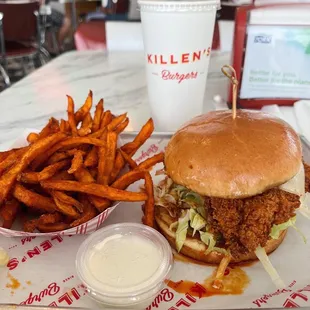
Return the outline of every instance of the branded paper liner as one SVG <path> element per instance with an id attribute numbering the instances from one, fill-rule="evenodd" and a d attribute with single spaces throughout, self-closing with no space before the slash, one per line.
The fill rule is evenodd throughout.
<path id="1" fill-rule="evenodd" d="M 20 305 L 35 306 L 81 307 L 93 309 L 100 309 L 101 307 L 87 296 L 86 288 L 82 285 L 76 274 L 74 261 L 79 246 L 87 236 L 83 235 L 67 236 L 46 236 L 40 237 L 8 238 L 0 238 L 1 246 L 7 250 L 10 256 L 10 260 L 6 268 L 0 269 L 0 285 L 2 289 L 0 293 L 0 302 Z M 287 286 L 283 291 L 276 288 L 259 262 L 249 266 L 241 267 L 249 277 L 250 283 L 242 295 L 232 295 L 214 296 L 205 298 L 191 297 L 191 291 L 181 295 L 168 287 L 164 287 L 146 309 L 151 310 L 211 309 L 222 309 L 302 307 L 310 307 L 310 245 L 304 243 L 296 231 L 290 228 L 285 239 L 279 248 L 269 256 L 274 266 Z M 216 267 L 175 261 L 174 267 L 171 278 L 174 282 L 185 280 L 201 283 L 212 274 Z M 121 222 L 141 222 L 141 203 L 126 203 L 122 202 L 105 221 L 104 226 Z M 165 138 L 151 138 L 136 155 L 135 159 L 139 162 L 152 155 L 164 149 L 169 137 Z M 310 221 L 298 215 L 297 226 L 310 241 Z M 20 283 L 20 288 L 12 289 L 12 277 Z M 139 183 L 131 185 L 130 190 L 138 190 Z M 305 155 L 305 159 L 310 162 L 310 152 Z M 152 174 L 162 167 L 159 166 L 152 170 Z M 155 182 L 161 178 L 157 175 Z"/>
<path id="2" fill-rule="evenodd" d="M 54 232 L 48 233 L 43 233 L 37 232 L 31 233 L 22 231 L 22 223 L 20 219 L 16 220 L 12 228 L 13 229 L 7 229 L 0 227 L 0 235 L 8 237 L 43 236 L 64 235 L 87 234 L 91 233 L 97 230 L 101 226 L 118 204 L 116 201 L 112 206 L 105 210 L 101 213 L 91 220 L 85 223 L 75 227 L 61 231 Z M 35 129 L 28 129 L 12 144 L 11 148 L 16 148 L 26 146 L 28 145 L 26 138 L 30 132 L 39 132 Z M 120 146 L 122 144 L 120 140 L 119 142 Z"/>

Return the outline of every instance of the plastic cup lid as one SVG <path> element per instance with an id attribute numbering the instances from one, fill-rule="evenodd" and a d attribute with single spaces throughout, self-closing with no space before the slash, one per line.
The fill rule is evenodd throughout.
<path id="1" fill-rule="evenodd" d="M 138 0 L 139 8 L 140 6 L 140 11 L 157 12 L 201 12 L 213 10 L 215 9 L 218 10 L 221 8 L 220 4 L 220 0 L 194 0 L 196 1 L 182 0 Z"/>

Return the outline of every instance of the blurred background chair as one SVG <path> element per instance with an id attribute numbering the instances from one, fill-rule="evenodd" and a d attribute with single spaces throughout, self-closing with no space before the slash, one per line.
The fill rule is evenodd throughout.
<path id="1" fill-rule="evenodd" d="M 44 45 L 49 52 L 55 54 L 53 55 L 58 55 L 60 52 L 60 46 L 58 37 L 58 33 L 61 26 L 62 26 L 64 14 L 56 9 L 56 10 L 48 3 L 42 3 L 40 7 L 40 18 L 41 30 L 40 28 L 41 34 L 41 43 L 43 47 Z M 52 15 L 57 12 L 56 16 L 61 16 L 55 19 L 54 21 Z"/>
<path id="2" fill-rule="evenodd" d="M 105 21 L 101 20 L 93 20 L 88 22 L 82 23 L 79 25 L 77 30 L 74 35 L 74 40 L 76 49 L 80 51 L 85 50 L 106 50 L 106 36 Z"/>
<path id="3" fill-rule="evenodd" d="M 0 11 L 2 14 L 2 21 L 0 31 L 1 59 L 2 64 L 7 72 L 8 66 L 8 61 L 14 59 L 19 63 L 25 75 L 27 74 L 27 65 L 31 65 L 33 67 L 38 64 L 41 65 L 45 64 L 49 59 L 49 54 L 42 47 L 42 35 L 44 26 L 40 24 L 39 5 L 38 1 L 7 1 L 9 2 L 0 1 Z"/>
<path id="4" fill-rule="evenodd" d="M 132 24 L 125 22 L 128 20 L 129 0 L 117 0 L 119 1 L 111 0 L 102 0 L 101 6 L 98 7 L 96 11 L 86 14 L 85 19 L 78 27 L 74 35 L 75 46 L 77 50 L 88 50 L 92 49 L 101 50 L 107 50 L 107 41 L 106 36 L 109 31 L 106 25 L 109 24 L 109 29 L 111 28 L 109 23 L 117 22 L 123 30 L 125 27 L 125 33 L 127 33 L 126 27 L 132 29 Z"/>
<path id="5" fill-rule="evenodd" d="M 6 69 L 0 64 L 0 71 L 4 81 L 4 83 L 6 87 L 10 86 L 11 82 L 7 72 L 7 64 L 6 59 L 5 59 L 2 60 L 1 58 L 2 62 L 6 68 Z M 3 25 L 3 15 L 4 14 L 0 13 L 0 29 L 2 29 Z M 4 42 L 3 33 L 4 32 L 0 31 L 0 42 Z"/>

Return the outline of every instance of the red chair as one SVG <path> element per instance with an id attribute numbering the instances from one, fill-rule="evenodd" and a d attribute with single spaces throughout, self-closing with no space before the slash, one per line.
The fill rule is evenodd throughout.
<path id="1" fill-rule="evenodd" d="M 116 20 L 123 21 L 128 19 L 129 0 L 117 0 L 119 1 L 108 0 L 108 8 L 102 8 L 102 14 L 104 11 L 105 18 L 101 17 L 100 20 L 94 19 L 87 22 L 81 23 L 78 27 L 74 35 L 75 46 L 77 50 L 107 50 L 106 35 L 106 21 L 114 21 Z"/>
<path id="2" fill-rule="evenodd" d="M 2 14 L 2 21 L 0 27 L 1 60 L 6 70 L 7 68 L 7 63 L 8 59 L 19 59 L 23 61 L 24 57 L 33 61 L 35 57 L 38 58 L 42 65 L 46 62 L 41 52 L 41 38 L 39 8 L 39 2 L 31 0 L 29 1 L 21 1 L 0 1 L 0 11 Z M 22 62 L 24 71 L 25 71 L 24 64 Z"/>
<path id="3" fill-rule="evenodd" d="M 106 50 L 106 36 L 105 21 L 97 21 L 90 21 L 86 23 L 81 23 L 78 27 L 77 31 L 75 32 L 74 37 L 75 45 L 77 50 Z"/>

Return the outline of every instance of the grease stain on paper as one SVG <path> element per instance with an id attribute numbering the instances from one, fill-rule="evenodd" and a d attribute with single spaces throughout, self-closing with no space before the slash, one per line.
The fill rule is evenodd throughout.
<path id="1" fill-rule="evenodd" d="M 168 281 L 167 285 L 173 290 L 179 293 L 185 294 L 188 293 L 193 296 L 201 298 L 206 297 L 210 297 L 216 295 L 238 295 L 242 294 L 249 284 L 250 280 L 248 276 L 245 271 L 238 267 L 227 267 L 225 273 L 223 280 L 223 285 L 221 289 L 216 289 L 211 286 L 215 278 L 216 270 L 212 273 L 212 275 L 206 279 L 201 283 L 186 280 L 174 281 Z"/>
<path id="2" fill-rule="evenodd" d="M 10 289 L 15 290 L 17 289 L 21 286 L 20 282 L 9 273 L 7 274 L 7 278 L 8 278 L 10 282 L 6 284 L 6 288 L 12 288 Z"/>

